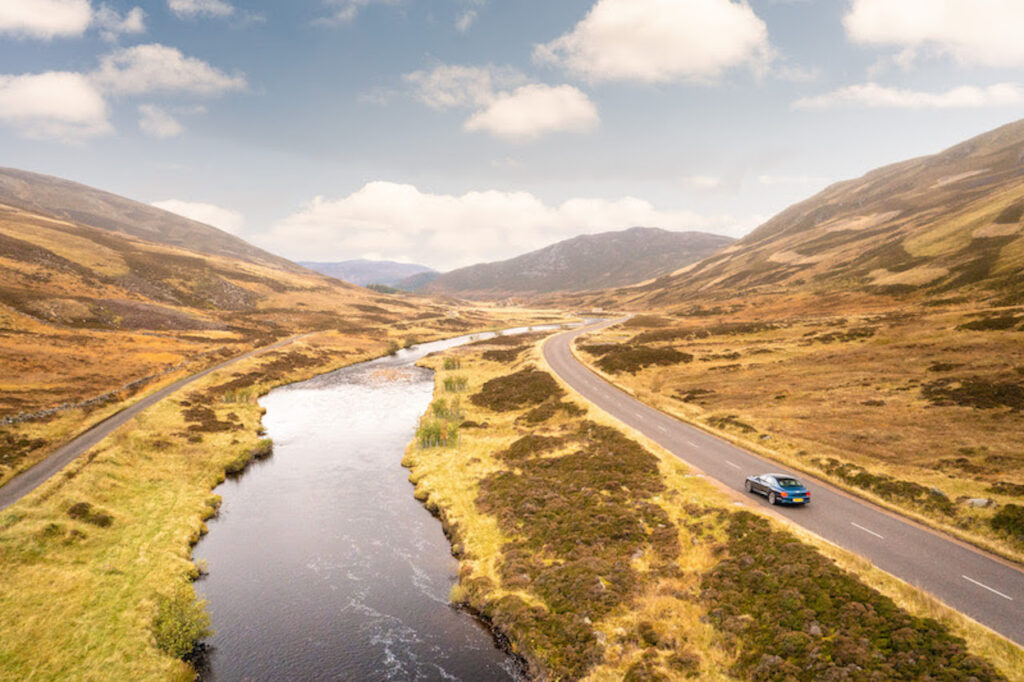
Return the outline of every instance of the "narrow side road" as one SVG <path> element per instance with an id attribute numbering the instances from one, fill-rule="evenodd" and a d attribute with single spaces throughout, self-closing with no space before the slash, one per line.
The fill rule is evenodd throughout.
<path id="1" fill-rule="evenodd" d="M 804 474 L 799 475 L 811 491 L 813 503 L 803 507 L 776 507 L 781 515 L 829 541 L 866 558 L 884 571 L 924 590 L 1019 645 L 1024 646 L 1024 572 L 1011 565 L 843 493 Z M 583 397 L 709 476 L 741 492 L 747 475 L 786 470 L 779 465 L 726 442 L 648 406 L 615 387 L 579 362 L 570 351 L 571 342 L 583 333 L 614 324 L 615 320 L 553 336 L 544 344 L 544 355 L 552 370 Z M 755 504 L 769 505 L 763 496 L 750 496 Z"/>
<path id="2" fill-rule="evenodd" d="M 306 336 L 304 334 L 286 339 L 253 350 L 173 383 L 104 420 L 59 448 L 46 458 L 0 487 L 0 510 L 7 508 L 39 486 L 74 460 L 97 444 L 116 429 L 161 400 L 186 386 L 215 372 L 247 358 L 280 348 Z"/>

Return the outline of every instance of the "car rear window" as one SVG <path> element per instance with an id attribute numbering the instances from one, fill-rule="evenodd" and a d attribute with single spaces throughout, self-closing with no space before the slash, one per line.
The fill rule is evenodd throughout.
<path id="1" fill-rule="evenodd" d="M 802 487 L 798 480 L 792 478 L 788 478 L 782 477 L 777 479 L 780 486 L 788 488 L 795 487 Z"/>

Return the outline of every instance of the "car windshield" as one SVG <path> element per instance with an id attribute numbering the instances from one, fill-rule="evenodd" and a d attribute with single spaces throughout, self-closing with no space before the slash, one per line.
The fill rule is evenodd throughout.
<path id="1" fill-rule="evenodd" d="M 803 486 L 795 478 L 785 477 L 780 477 L 776 479 L 780 486 L 786 488 L 800 488 Z"/>

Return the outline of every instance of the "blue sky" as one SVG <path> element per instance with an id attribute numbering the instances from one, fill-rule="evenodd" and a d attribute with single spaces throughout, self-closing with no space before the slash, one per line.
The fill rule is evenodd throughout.
<path id="1" fill-rule="evenodd" d="M 316 261 L 372 257 L 420 262 L 443 269 L 515 255 L 578 234 L 644 225 L 741 235 L 778 211 L 828 185 L 884 164 L 933 152 L 1024 115 L 1024 4 L 1018 0 L 506 0 L 300 0 L 284 3 L 213 0 L 0 0 L 0 164 L 65 177 L 204 220 L 287 257 Z"/>

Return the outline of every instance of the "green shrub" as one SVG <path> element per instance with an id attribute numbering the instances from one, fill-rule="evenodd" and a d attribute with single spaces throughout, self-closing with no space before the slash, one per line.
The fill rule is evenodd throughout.
<path id="1" fill-rule="evenodd" d="M 444 370 L 454 370 L 461 369 L 461 360 L 458 358 L 449 356 L 444 359 L 443 366 Z"/>
<path id="2" fill-rule="evenodd" d="M 465 391 L 468 386 L 468 379 L 463 376 L 448 376 L 443 379 L 443 384 L 446 392 L 453 392 L 457 393 Z"/>
<path id="3" fill-rule="evenodd" d="M 158 595 L 156 611 L 152 624 L 152 630 L 158 649 L 178 659 L 184 659 L 194 652 L 201 640 L 212 635 L 211 621 L 206 609 L 206 601 L 197 599 L 191 586 L 182 586 L 170 596 Z"/>
<path id="4" fill-rule="evenodd" d="M 453 447 L 458 444 L 459 434 L 459 424 L 443 419 L 427 418 L 420 421 L 416 436 L 420 447 L 424 449 L 436 447 Z"/>
<path id="5" fill-rule="evenodd" d="M 881 497 L 892 501 L 906 503 L 924 510 L 948 516 L 955 516 L 956 508 L 952 501 L 944 494 L 937 490 L 926 487 L 914 482 L 897 479 L 885 474 L 874 474 L 852 463 L 844 463 L 832 457 L 827 460 L 815 459 L 811 461 L 828 474 L 836 477 L 854 486 L 873 492 Z"/>

